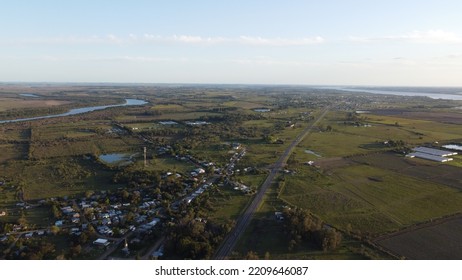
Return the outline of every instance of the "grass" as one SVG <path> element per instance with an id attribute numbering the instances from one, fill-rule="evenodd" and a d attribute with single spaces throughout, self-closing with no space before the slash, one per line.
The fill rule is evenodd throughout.
<path id="1" fill-rule="evenodd" d="M 65 105 L 70 103 L 69 101 L 51 100 L 47 100 L 39 99 L 33 100 L 17 98 L 0 98 L 0 112 L 5 111 L 7 111 L 13 109 L 36 108 L 43 108 L 53 106 Z"/>
<path id="2" fill-rule="evenodd" d="M 250 251 L 256 252 L 262 260 L 268 252 L 270 259 L 366 259 L 365 255 L 360 253 L 360 242 L 345 238 L 337 249 L 325 252 L 308 243 L 304 243 L 292 251 L 288 250 L 289 240 L 284 230 L 284 223 L 276 219 L 274 215 L 275 211 L 281 211 L 286 204 L 283 200 L 279 199 L 279 191 L 276 185 L 278 184 L 273 184 L 265 195 L 264 201 L 255 214 L 249 226 L 246 230 L 236 246 L 236 250 L 240 256 L 244 256 Z M 374 250 L 369 249 L 370 255 L 377 254 Z M 286 181 L 286 185 L 291 183 Z"/>
<path id="3" fill-rule="evenodd" d="M 268 175 L 266 174 L 261 174 L 259 175 L 240 175 L 236 176 L 236 180 L 243 183 L 244 184 L 257 190 L 264 181 Z"/>
<path id="4" fill-rule="evenodd" d="M 0 159 L 0 163 L 6 162 L 10 160 L 16 160 L 25 158 L 27 155 L 28 145 L 26 144 L 0 144 L 0 152 L 1 150 Z"/>
<path id="5" fill-rule="evenodd" d="M 281 197 L 286 201 L 297 206 L 309 209 L 327 222 L 344 229 L 349 225 L 355 230 L 376 234 L 399 229 L 401 227 L 458 212 L 462 203 L 462 195 L 459 191 L 452 188 L 385 170 L 365 165 L 354 165 L 333 170 L 331 175 L 327 176 L 307 168 L 305 172 L 292 176 L 287 177 L 287 181 Z"/>
<path id="6" fill-rule="evenodd" d="M 8 174 L 8 178 L 12 179 L 14 184 L 24 186 L 24 196 L 26 200 L 32 200 L 80 194 L 88 190 L 100 190 L 116 188 L 120 186 L 112 183 L 112 177 L 115 171 L 107 170 L 102 166 L 89 160 L 81 158 L 57 158 L 37 161 L 11 161 L 7 164 L 0 167 L 1 174 Z"/>
<path id="7" fill-rule="evenodd" d="M 150 159 L 147 169 L 149 170 L 153 170 L 166 172 L 167 171 L 173 172 L 178 172 L 182 174 L 186 174 L 190 172 L 197 167 L 189 161 L 183 161 L 171 158 L 155 158 L 151 160 Z M 141 163 L 141 160 L 139 160 L 139 163 Z"/>
<path id="8" fill-rule="evenodd" d="M 451 259 L 458 260 L 462 258 L 461 250 L 461 237 L 460 233 L 461 227 L 461 217 L 448 220 L 441 223 L 432 224 L 397 234 L 388 238 L 382 239 L 377 243 L 400 255 L 410 259 L 427 259 L 431 260 L 440 259 L 447 260 Z M 441 249 L 446 247 L 447 249 L 443 250 Z"/>
<path id="9" fill-rule="evenodd" d="M 249 202 L 252 196 L 243 194 L 242 192 L 232 189 L 229 185 L 224 187 L 219 187 L 218 192 L 210 196 L 211 203 L 214 207 L 214 211 L 210 213 L 210 219 L 220 222 L 226 222 L 230 220 L 234 220 L 239 217 L 239 216 L 245 207 Z"/>

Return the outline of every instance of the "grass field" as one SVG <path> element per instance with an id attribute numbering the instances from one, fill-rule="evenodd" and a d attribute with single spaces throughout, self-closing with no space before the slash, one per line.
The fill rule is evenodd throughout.
<path id="1" fill-rule="evenodd" d="M 112 178 L 114 171 L 107 170 L 100 165 L 94 163 L 90 160 L 86 160 L 82 158 L 56 158 L 54 159 L 47 159 L 34 162 L 12 161 L 0 167 L 0 173 L 5 174 L 17 184 L 21 184 L 24 188 L 24 198 L 27 200 L 41 199 L 55 197 L 59 197 L 84 193 L 87 190 L 103 190 L 116 188 L 120 186 L 112 184 Z"/>
<path id="2" fill-rule="evenodd" d="M 327 222 L 344 229 L 350 226 L 355 230 L 377 234 L 398 229 L 404 226 L 458 212 L 462 206 L 462 194 L 456 189 L 424 180 L 380 168 L 367 165 L 360 165 L 356 164 L 329 170 L 329 174 L 324 174 L 308 166 L 298 174 L 286 177 L 287 182 L 281 196 L 288 203 L 309 209 L 320 216 Z"/>
<path id="3" fill-rule="evenodd" d="M 233 189 L 229 186 L 225 186 L 223 187 L 219 187 L 218 191 L 210 198 L 211 202 L 214 207 L 214 211 L 210 213 L 210 219 L 214 220 L 218 222 L 225 222 L 237 219 L 245 207 L 249 202 L 252 196 L 243 194 L 242 192 Z"/>
<path id="4" fill-rule="evenodd" d="M 53 100 L 33 99 L 35 100 L 16 98 L 0 98 L 0 112 L 9 110 L 13 109 L 34 108 L 42 108 L 53 106 L 57 106 L 64 105 L 72 103 L 68 101 L 57 100 Z"/>
<path id="5" fill-rule="evenodd" d="M 343 242 L 337 250 L 325 253 L 307 244 L 292 251 L 288 251 L 288 242 L 283 223 L 274 218 L 274 213 L 286 206 L 298 206 L 309 210 L 328 224 L 345 232 L 368 239 L 462 211 L 462 155 L 446 165 L 417 159 L 410 159 L 392 152 L 393 148 L 383 144 L 388 140 L 403 140 L 410 149 L 415 145 L 458 142 L 462 139 L 461 114 L 441 108 L 430 109 L 440 103 L 419 100 L 419 105 L 429 105 L 405 114 L 405 108 L 414 104 L 401 104 L 397 98 L 371 102 L 363 96 L 355 100 L 331 96 L 309 96 L 305 90 L 278 94 L 286 89 L 261 89 L 251 94 L 249 89 L 202 89 L 181 87 L 170 89 L 156 88 L 151 91 L 146 87 L 135 94 L 152 102 L 150 106 L 112 109 L 67 118 L 25 123 L 0 125 L 0 176 L 7 176 L 15 185 L 23 188 L 26 200 L 79 195 L 88 190 L 109 190 L 124 186 L 112 184 L 112 179 L 118 168 L 104 165 L 86 156 L 113 153 L 136 154 L 132 170 L 142 169 L 187 174 L 197 166 L 188 161 L 179 161 L 172 157 L 153 156 L 159 146 L 172 145 L 177 154 L 189 154 L 199 160 L 211 161 L 221 167 L 227 164 L 234 152 L 228 143 L 239 142 L 246 148 L 247 153 L 236 165 L 236 169 L 254 167 L 265 171 L 272 167 L 292 141 L 309 125 L 312 118 L 319 114 L 319 109 L 336 99 L 343 110 L 332 109 L 326 116 L 294 150 L 285 169 L 294 170 L 294 174 L 277 175 L 285 180 L 282 189 L 276 182 L 270 189 L 236 250 L 243 256 L 250 250 L 257 252 L 261 258 L 269 251 L 272 259 L 358 259 L 369 257 L 363 252 L 362 243 L 345 234 Z M 208 219 L 225 223 L 237 219 L 252 197 L 230 187 L 224 186 L 210 192 L 211 213 L 203 213 Z M 17 97 L 0 98 L 0 114 L 8 109 L 35 108 L 79 103 L 77 97 L 68 101 L 22 99 Z M 48 225 L 49 208 L 44 207 L 11 214 L 7 219 L 14 222 L 23 214 L 30 224 Z M 384 240 L 382 245 L 395 252 L 396 246 L 406 247 L 407 238 L 435 240 L 436 244 L 443 246 L 437 238 L 424 231 L 415 231 L 411 238 L 405 234 Z M 252 175 L 236 172 L 232 179 L 258 189 L 268 174 Z M 1 188 L 0 193 L 0 209 L 7 209 L 18 202 L 17 189 Z M 361 103 L 368 108 L 399 108 L 388 114 L 379 111 L 360 115 L 350 114 L 359 107 Z M 45 97 L 88 95 L 95 102 L 103 102 L 91 93 L 74 89 L 68 93 L 50 93 Z M 460 227 L 449 224 L 431 230 L 442 236 L 446 234 L 452 239 Z M 208 126 L 192 127 L 181 122 L 209 117 L 213 119 Z M 158 120 L 172 120 L 181 123 L 175 126 L 161 126 Z M 144 167 L 142 153 L 143 146 L 148 146 L 148 166 Z M 113 122 L 119 122 L 133 133 L 113 129 Z M 127 89 L 117 93 L 111 98 L 129 96 L 132 92 Z M 268 113 L 253 112 L 253 108 L 272 108 Z M 160 145 L 143 142 L 142 136 Z M 304 165 L 308 161 L 315 161 L 315 166 Z M 110 90 L 100 94 L 112 95 Z"/>
<path id="6" fill-rule="evenodd" d="M 462 237 L 460 233 L 462 230 L 462 219 L 460 216 L 456 218 L 446 220 L 442 222 L 431 223 L 427 225 L 411 230 L 407 230 L 378 240 L 377 243 L 396 254 L 403 256 L 408 259 L 429 260 L 460 260 L 462 257 Z"/>

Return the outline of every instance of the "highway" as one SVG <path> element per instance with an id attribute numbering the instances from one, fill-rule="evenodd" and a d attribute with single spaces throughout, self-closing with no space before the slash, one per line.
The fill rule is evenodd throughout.
<path id="1" fill-rule="evenodd" d="M 237 242 L 249 224 L 253 215 L 260 205 L 267 190 L 271 185 L 274 179 L 278 173 L 286 163 L 294 148 L 308 135 L 318 122 L 322 120 L 330 109 L 330 107 L 326 107 L 315 120 L 315 121 L 306 128 L 294 139 L 271 169 L 269 174 L 252 201 L 242 215 L 237 220 L 235 226 L 224 240 L 215 255 L 215 259 L 222 260 L 227 258 L 233 250 Z"/>

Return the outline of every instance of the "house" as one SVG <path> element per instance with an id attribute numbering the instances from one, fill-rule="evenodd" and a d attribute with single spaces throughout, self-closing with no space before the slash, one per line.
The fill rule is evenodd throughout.
<path id="1" fill-rule="evenodd" d="M 109 245 L 110 245 L 110 243 L 107 239 L 99 238 L 94 241 L 93 242 L 94 245 L 106 247 Z"/>
<path id="2" fill-rule="evenodd" d="M 239 143 L 232 143 L 232 148 L 236 150 L 240 149 L 241 148 L 241 144 Z"/>
<path id="3" fill-rule="evenodd" d="M 65 206 L 67 207 L 62 207 L 61 209 L 62 213 L 66 215 L 70 215 L 74 213 L 74 211 L 72 207 L 70 206 Z"/>
<path id="4" fill-rule="evenodd" d="M 279 212 L 275 212 L 275 216 L 277 220 L 284 220 L 284 218 L 283 213 L 278 211 Z"/>
<path id="5" fill-rule="evenodd" d="M 196 172 L 198 174 L 204 174 L 205 172 L 205 170 L 201 168 L 198 168 L 193 171 Z"/>

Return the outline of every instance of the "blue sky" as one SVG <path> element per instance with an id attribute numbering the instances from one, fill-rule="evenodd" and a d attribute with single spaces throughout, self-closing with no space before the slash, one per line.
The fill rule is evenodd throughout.
<path id="1" fill-rule="evenodd" d="M 51 82 L 228 83 L 269 84 L 430 86 L 462 86 L 462 0 L 390 0 L 386 1 L 346 0 L 310 0 L 276 1 L 270 0 L 198 1 L 85 1 L 23 1 L 0 1 L 0 81 Z"/>

